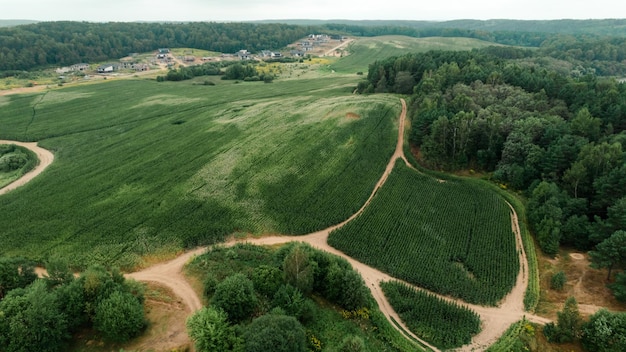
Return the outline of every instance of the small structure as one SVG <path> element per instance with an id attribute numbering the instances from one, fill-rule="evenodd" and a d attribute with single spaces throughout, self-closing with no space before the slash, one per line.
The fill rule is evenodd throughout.
<path id="1" fill-rule="evenodd" d="M 115 65 L 113 64 L 104 64 L 99 66 L 98 65 L 97 72 L 100 73 L 109 73 L 114 71 L 115 67 Z"/>
<path id="2" fill-rule="evenodd" d="M 183 59 L 186 62 L 195 62 L 195 57 L 193 56 L 184 56 Z"/>
<path id="3" fill-rule="evenodd" d="M 246 60 L 250 59 L 251 53 L 244 49 L 241 50 L 236 53 L 236 55 L 242 60 Z"/>
<path id="4" fill-rule="evenodd" d="M 291 50 L 290 53 L 291 56 L 294 57 L 304 57 L 305 53 L 304 51 L 300 50 Z"/>
<path id="5" fill-rule="evenodd" d="M 85 63 L 77 63 L 79 64 L 75 64 L 70 67 L 72 71 L 85 71 L 89 69 L 89 64 Z"/>
<path id="6" fill-rule="evenodd" d="M 169 48 L 159 48 L 158 50 L 158 54 L 169 54 L 171 52 Z"/>

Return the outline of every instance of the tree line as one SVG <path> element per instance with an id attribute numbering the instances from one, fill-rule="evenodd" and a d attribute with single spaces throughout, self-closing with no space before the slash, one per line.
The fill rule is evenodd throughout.
<path id="1" fill-rule="evenodd" d="M 434 52 L 407 55 L 376 62 L 370 65 L 367 80 L 358 85 L 361 92 L 392 92 L 412 95 L 412 125 L 410 139 L 424 166 L 445 170 L 473 169 L 487 172 L 504 187 L 520 190 L 528 197 L 528 219 L 542 250 L 549 255 L 555 255 L 562 244 L 584 250 L 593 250 L 592 258 L 596 266 L 619 269 L 626 267 L 626 235 L 623 230 L 626 226 L 626 84 L 598 75 L 591 69 L 566 60 L 554 65 L 553 58 L 512 48 L 491 48 L 469 52 Z M 619 272 L 613 287 L 618 298 L 626 299 L 626 278 L 626 273 Z"/>

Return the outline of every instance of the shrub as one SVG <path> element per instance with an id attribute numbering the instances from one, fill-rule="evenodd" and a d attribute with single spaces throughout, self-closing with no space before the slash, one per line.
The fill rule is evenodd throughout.
<path id="1" fill-rule="evenodd" d="M 263 352 L 267 351 L 280 352 L 302 352 L 306 351 L 306 336 L 304 327 L 293 317 L 282 315 L 278 315 L 268 314 L 260 317 L 254 320 L 246 329 L 244 335 L 246 352 Z"/>
<path id="2" fill-rule="evenodd" d="M 250 317 L 257 306 L 257 300 L 252 281 L 247 278 L 244 274 L 239 273 L 228 277 L 216 287 L 212 302 L 215 306 L 224 310 L 231 322 L 237 323 Z"/>
<path id="3" fill-rule="evenodd" d="M 96 314 L 94 318 L 94 327 L 108 340 L 119 342 L 125 342 L 139 334 L 146 324 L 143 307 L 138 298 L 129 293 L 117 291 L 112 293 L 109 297 L 100 302 L 96 309 Z"/>
<path id="4" fill-rule="evenodd" d="M 566 282 L 566 276 L 564 272 L 563 271 L 559 271 L 552 276 L 550 284 L 550 287 L 555 290 L 562 290 Z"/>

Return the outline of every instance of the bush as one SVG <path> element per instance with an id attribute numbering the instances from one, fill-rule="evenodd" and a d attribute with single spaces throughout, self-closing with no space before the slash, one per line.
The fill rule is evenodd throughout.
<path id="1" fill-rule="evenodd" d="M 564 272 L 563 271 L 559 271 L 552 276 L 550 284 L 550 287 L 555 290 L 562 290 L 566 282 L 566 276 Z"/>
<path id="2" fill-rule="evenodd" d="M 215 306 L 224 310 L 231 322 L 237 323 L 250 317 L 256 308 L 258 303 L 252 281 L 247 278 L 244 274 L 239 273 L 228 277 L 223 281 L 217 285 L 212 301 Z"/>
<path id="3" fill-rule="evenodd" d="M 282 315 L 278 315 L 268 314 L 260 317 L 254 320 L 246 329 L 244 335 L 246 352 L 264 352 L 268 351 L 277 352 L 302 352 L 306 351 L 306 336 L 304 327 L 293 317 Z"/>
<path id="4" fill-rule="evenodd" d="M 611 352 L 626 351 L 626 313 L 616 313 L 610 312 L 605 309 L 602 309 L 590 317 L 589 321 L 582 326 L 582 336 L 581 341 L 583 345 L 588 351 L 607 352 Z"/>
<path id="5" fill-rule="evenodd" d="M 227 322 L 227 315 L 221 310 L 211 307 L 207 308 L 205 307 L 190 317 L 187 321 L 186 325 L 191 339 L 194 340 L 196 350 L 200 352 L 221 351 L 232 351 L 238 344 L 234 330 Z"/>
<path id="6" fill-rule="evenodd" d="M 146 325 L 143 307 L 138 298 L 127 292 L 115 291 L 110 296 L 99 303 L 96 309 L 96 314 L 94 318 L 94 327 L 108 340 L 118 342 L 125 342 L 138 335 Z"/>

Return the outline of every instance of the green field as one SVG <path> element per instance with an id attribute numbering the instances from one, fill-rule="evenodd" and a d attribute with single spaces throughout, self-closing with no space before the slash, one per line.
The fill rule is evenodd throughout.
<path id="1" fill-rule="evenodd" d="M 397 98 L 389 96 L 359 96 L 351 94 L 357 77 L 327 79 L 300 79 L 269 84 L 249 83 L 202 86 L 193 81 L 178 83 L 130 80 L 55 90 L 38 94 L 5 96 L 0 114 L 0 138 L 38 142 L 55 153 L 55 161 L 46 172 L 27 185 L 0 198 L 0 255 L 23 255 L 38 260 L 59 254 L 80 268 L 89 263 L 114 264 L 127 268 L 139 265 L 143 256 L 157 256 L 193 246 L 218 242 L 234 232 L 303 234 L 340 222 L 356 211 L 368 197 L 393 151 L 396 135 L 394 126 L 401 107 Z"/>
<path id="2" fill-rule="evenodd" d="M 388 180 L 371 203 L 358 218 L 330 234 L 329 244 L 358 260 L 383 270 L 393 276 L 438 293 L 457 297 L 471 303 L 495 305 L 513 287 L 519 268 L 515 245 L 515 239 L 511 229 L 509 209 L 505 202 L 491 190 L 478 187 L 472 183 L 453 179 L 443 181 L 420 173 L 398 162 Z"/>
<path id="3" fill-rule="evenodd" d="M 439 348 L 445 349 L 454 348 L 470 343 L 472 337 L 479 332 L 481 323 L 479 315 L 470 309 L 444 300 L 426 292 L 417 290 L 399 282 L 391 281 L 381 283 L 381 288 L 392 306 L 413 333 Z"/>
<path id="4" fill-rule="evenodd" d="M 369 38 L 359 38 L 348 47 L 349 55 L 332 64 L 331 68 L 338 72 L 362 72 L 367 73 L 368 66 L 375 61 L 385 59 L 394 56 L 401 56 L 410 52 L 424 52 L 432 50 L 441 50 L 445 51 L 454 50 L 468 50 L 498 45 L 490 42 L 468 38 L 444 37 L 438 37 L 416 38 L 404 36 L 381 36 Z"/>

